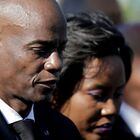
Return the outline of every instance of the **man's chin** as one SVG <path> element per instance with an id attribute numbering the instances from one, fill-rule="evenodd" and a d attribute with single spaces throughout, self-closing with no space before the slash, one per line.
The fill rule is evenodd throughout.
<path id="1" fill-rule="evenodd" d="M 53 91 L 49 92 L 46 92 L 36 93 L 32 99 L 31 98 L 32 102 L 39 102 L 45 100 L 50 101 L 50 100 L 52 96 Z"/>

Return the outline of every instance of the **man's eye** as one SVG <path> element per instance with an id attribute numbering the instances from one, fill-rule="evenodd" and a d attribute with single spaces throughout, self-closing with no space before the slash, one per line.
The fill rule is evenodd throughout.
<path id="1" fill-rule="evenodd" d="M 46 51 L 42 50 L 34 50 L 34 52 L 38 55 L 43 57 L 46 56 L 47 52 L 46 54 Z"/>
<path id="2" fill-rule="evenodd" d="M 35 52 L 34 53 L 40 57 L 48 57 L 51 53 L 51 52 L 48 48 L 48 50 L 45 48 L 39 48 L 35 47 L 31 49 Z"/>

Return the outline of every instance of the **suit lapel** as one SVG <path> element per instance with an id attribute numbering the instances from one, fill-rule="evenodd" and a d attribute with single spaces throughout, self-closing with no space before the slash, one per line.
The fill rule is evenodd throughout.
<path id="1" fill-rule="evenodd" d="M 46 116 L 45 114 L 47 114 L 41 111 L 44 111 L 40 109 L 43 107 L 40 108 L 37 104 L 37 107 L 34 107 L 37 109 L 34 109 L 35 121 L 36 128 L 37 140 L 52 140 L 47 127 L 47 122 L 44 120 L 48 120 L 46 118 Z M 15 135 L 10 130 L 8 125 L 1 112 L 0 110 L 0 139 L 5 140 L 17 140 Z"/>
<path id="2" fill-rule="evenodd" d="M 0 110 L 0 138 L 3 140 L 16 140 L 16 137 L 10 130 L 7 123 L 2 114 Z"/>

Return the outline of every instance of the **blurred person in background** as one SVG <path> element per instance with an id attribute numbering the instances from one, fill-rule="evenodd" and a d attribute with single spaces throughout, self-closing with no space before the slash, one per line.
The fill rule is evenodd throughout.
<path id="1" fill-rule="evenodd" d="M 61 6 L 64 12 L 64 14 L 71 13 L 77 13 L 82 12 L 88 9 L 87 5 L 87 1 L 85 0 L 57 0 Z"/>
<path id="2" fill-rule="evenodd" d="M 125 85 L 129 78 L 131 73 L 131 58 L 132 52 L 130 48 L 125 45 L 124 39 L 121 33 L 116 30 L 106 16 L 102 14 L 98 13 L 90 14 L 84 13 L 80 13 L 82 14 L 70 15 L 67 19 L 68 42 L 65 49 L 63 53 L 63 67 L 61 73 L 60 79 L 58 82 L 58 88 L 54 96 L 53 101 L 53 107 L 71 119 L 75 124 L 79 130 L 84 140 L 109 140 L 110 134 L 112 127 L 113 123 L 118 112 L 121 100 L 121 96 Z"/>
<path id="3" fill-rule="evenodd" d="M 114 129 L 115 129 L 114 139 L 135 140 L 140 140 L 140 23 L 134 23 L 130 24 L 124 24 L 118 27 L 118 29 L 122 32 L 125 37 L 126 40 L 134 52 L 134 57 L 132 70 L 132 74 L 125 89 L 123 98 L 123 102 L 121 106 L 120 112 L 120 116 L 117 121 Z"/>
<path id="4" fill-rule="evenodd" d="M 63 10 L 65 14 L 70 13 L 76 13 L 86 11 L 86 10 L 89 11 L 99 10 L 103 12 L 112 20 L 114 24 L 119 24 L 123 23 L 123 20 L 121 8 L 117 0 L 57 0 L 60 4 L 61 5 Z"/>
<path id="5" fill-rule="evenodd" d="M 123 20 L 121 8 L 117 0 L 87 0 L 89 8 L 92 10 L 94 9 L 96 10 L 100 10 L 104 12 L 113 22 L 115 24 L 119 24 L 123 23 Z"/>

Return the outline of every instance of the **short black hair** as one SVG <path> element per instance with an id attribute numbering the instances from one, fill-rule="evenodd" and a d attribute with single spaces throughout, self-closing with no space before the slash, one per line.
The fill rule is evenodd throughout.
<path id="1" fill-rule="evenodd" d="M 67 18 L 67 35 L 68 41 L 66 45 L 66 47 L 63 53 L 63 67 L 61 73 L 60 79 L 58 85 L 58 92 L 57 99 L 58 97 L 59 106 L 61 106 L 65 101 L 71 97 L 73 93 L 72 93 L 75 86 L 80 79 L 82 75 L 84 67 L 84 62 L 88 59 L 93 57 L 97 58 L 101 58 L 107 56 L 117 55 L 118 56 L 122 59 L 125 69 L 126 79 L 126 83 L 130 77 L 131 73 L 131 66 L 133 53 L 129 46 L 126 45 L 125 42 L 123 35 L 117 30 L 109 19 L 103 13 L 97 12 L 93 12 L 95 13 L 85 13 L 69 14 Z"/>

